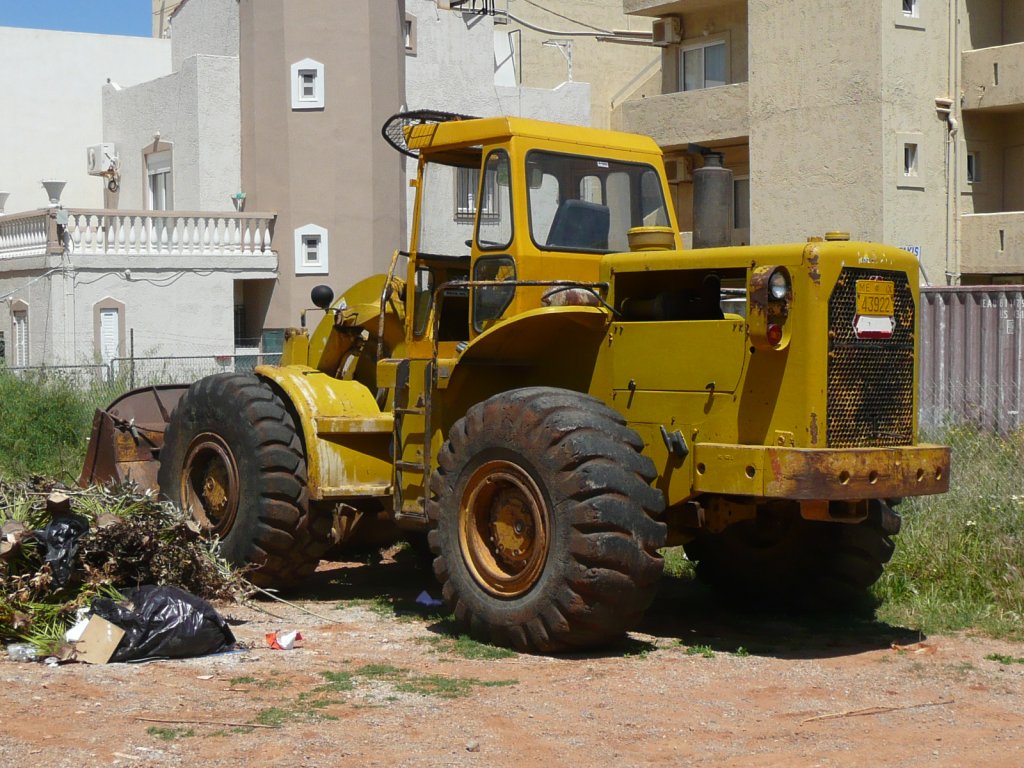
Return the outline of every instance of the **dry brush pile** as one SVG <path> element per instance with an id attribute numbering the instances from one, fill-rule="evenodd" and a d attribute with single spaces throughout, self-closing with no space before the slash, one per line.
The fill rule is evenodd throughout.
<path id="1" fill-rule="evenodd" d="M 133 488 L 110 488 L 68 489 L 38 477 L 22 483 L 0 482 L 0 640 L 27 640 L 45 653 L 56 652 L 79 607 L 87 607 L 96 596 L 120 598 L 120 590 L 147 584 L 172 585 L 205 599 L 238 599 L 250 591 L 247 582 L 218 556 L 216 543 L 203 539 L 196 524 L 175 508 Z"/>

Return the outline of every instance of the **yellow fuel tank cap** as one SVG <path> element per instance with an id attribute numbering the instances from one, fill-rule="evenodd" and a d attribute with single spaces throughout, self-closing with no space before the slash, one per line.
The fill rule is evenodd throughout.
<path id="1" fill-rule="evenodd" d="M 850 241 L 850 232 L 835 231 L 825 232 L 825 241 Z"/>

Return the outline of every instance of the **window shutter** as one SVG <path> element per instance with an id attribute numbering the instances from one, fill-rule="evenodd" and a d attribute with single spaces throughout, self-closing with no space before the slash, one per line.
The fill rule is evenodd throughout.
<path id="1" fill-rule="evenodd" d="M 27 312 L 21 311 L 14 314 L 15 350 L 15 367 L 25 367 L 29 365 L 28 343 Z"/>
<path id="2" fill-rule="evenodd" d="M 100 313 L 100 353 L 103 364 L 108 364 L 118 355 L 120 343 L 119 332 L 119 314 L 117 309 L 102 309 Z"/>

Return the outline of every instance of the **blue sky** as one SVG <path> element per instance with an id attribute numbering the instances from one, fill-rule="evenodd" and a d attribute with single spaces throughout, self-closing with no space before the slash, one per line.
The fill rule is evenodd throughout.
<path id="1" fill-rule="evenodd" d="M 23 27 L 56 30 L 150 37 L 152 32 L 152 0 L 0 0 L 0 26 Z"/>

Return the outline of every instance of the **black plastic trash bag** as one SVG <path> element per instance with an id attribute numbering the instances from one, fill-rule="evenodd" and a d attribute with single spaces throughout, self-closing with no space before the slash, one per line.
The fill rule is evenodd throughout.
<path id="1" fill-rule="evenodd" d="M 76 515 L 69 515 L 54 518 L 43 531 L 37 531 L 34 536 L 46 546 L 45 561 L 50 565 L 54 586 L 59 589 L 66 585 L 71 574 L 74 558 L 78 550 L 80 538 L 89 530 L 89 524 L 86 518 Z"/>
<path id="2" fill-rule="evenodd" d="M 92 601 L 92 612 L 126 631 L 110 661 L 119 662 L 155 659 L 196 657 L 224 650 L 234 645 L 235 639 L 226 622 L 208 602 L 173 586 L 159 586 L 147 585 L 125 591 L 126 605 L 119 604 L 108 598 L 97 598 Z"/>

